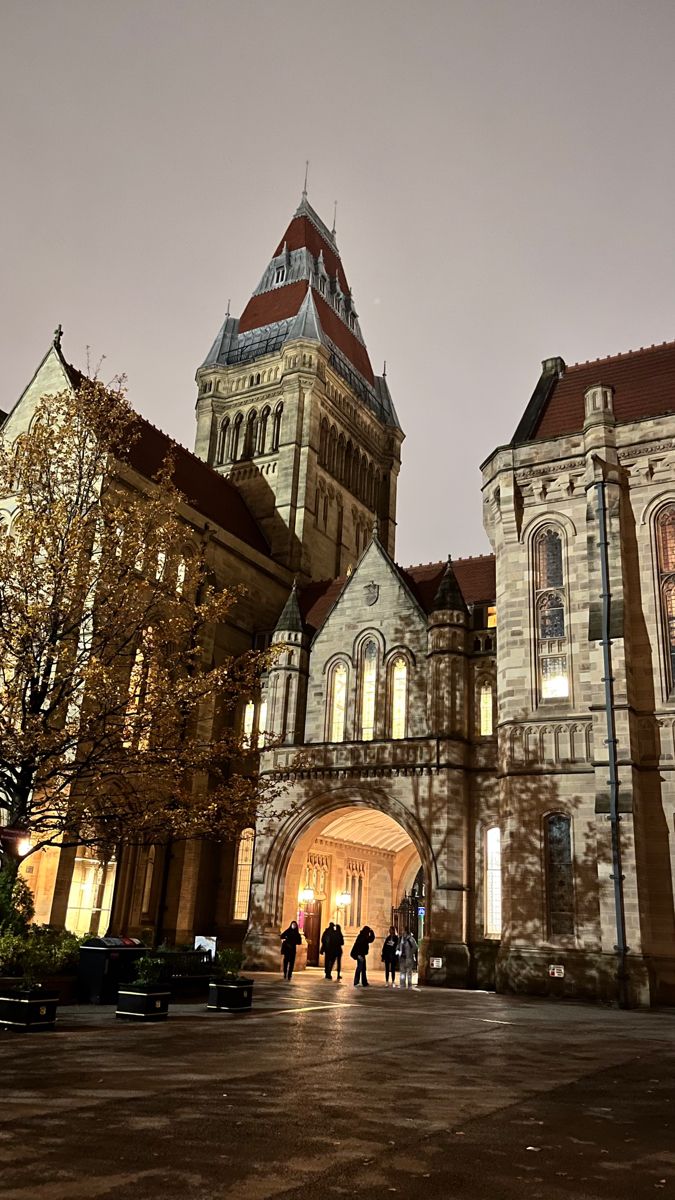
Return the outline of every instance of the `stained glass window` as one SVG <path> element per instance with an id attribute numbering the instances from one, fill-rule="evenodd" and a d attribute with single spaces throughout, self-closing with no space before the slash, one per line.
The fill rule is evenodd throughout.
<path id="1" fill-rule="evenodd" d="M 361 696 L 361 740 L 372 740 L 374 736 L 377 674 L 377 647 L 375 641 L 369 640 L 364 646 L 362 655 Z"/>
<path id="2" fill-rule="evenodd" d="M 501 908 L 501 836 L 500 829 L 496 826 L 486 830 L 485 847 L 485 937 L 499 938 L 501 934 L 502 919 Z"/>
<path id="3" fill-rule="evenodd" d="M 662 614 L 669 676 L 669 690 L 675 685 L 675 504 L 670 504 L 661 511 L 657 519 L 657 542 Z"/>
<path id="4" fill-rule="evenodd" d="M 345 731 L 347 684 L 347 669 L 344 663 L 338 663 L 333 670 L 331 685 L 330 718 L 330 742 L 340 742 L 344 741 Z"/>
<path id="5" fill-rule="evenodd" d="M 548 932 L 550 937 L 570 935 L 574 933 L 574 904 L 573 871 L 571 845 L 571 819 L 561 813 L 549 815 L 546 821 L 546 849 Z"/>
<path id="6" fill-rule="evenodd" d="M 566 657 L 561 655 L 549 655 L 540 657 L 540 666 L 541 694 L 542 699 L 564 699 L 569 697 L 569 683 L 567 671 Z"/>
<path id="7" fill-rule="evenodd" d="M 248 917 L 254 846 L 254 831 L 252 827 L 242 831 L 239 839 L 236 868 L 233 913 L 233 921 L 246 921 Z"/>
<path id="8" fill-rule="evenodd" d="M 480 732 L 481 736 L 491 736 L 493 732 L 493 692 L 492 685 L 486 681 L 481 685 L 480 694 Z"/>
<path id="9" fill-rule="evenodd" d="M 560 533 L 556 530 L 548 528 L 542 531 L 537 537 L 535 558 L 536 564 L 536 586 L 538 590 L 551 588 L 562 587 L 563 581 L 562 541 Z"/>
<path id="10" fill-rule="evenodd" d="M 560 593 L 554 592 L 547 592 L 540 599 L 538 607 L 539 611 L 539 635 L 541 639 L 565 638 L 565 616 L 563 599 Z"/>
<path id="11" fill-rule="evenodd" d="M 563 544 L 561 531 L 549 527 L 542 530 L 536 535 L 534 547 L 536 634 L 538 669 L 538 691 L 540 700 L 564 700 L 569 698 L 570 693 L 567 638 L 567 601 L 563 565 Z"/>
<path id="12" fill-rule="evenodd" d="M 396 658 L 391 669 L 391 738 L 399 739 L 406 737 L 407 713 L 407 662 L 402 656 Z"/>
<path id="13" fill-rule="evenodd" d="M 267 715 L 267 701 L 265 700 L 260 703 L 258 718 L 258 723 L 257 744 L 259 748 L 263 748 L 265 744 Z"/>
<path id="14" fill-rule="evenodd" d="M 243 719 L 242 736 L 243 743 L 246 748 L 250 748 L 254 724 L 255 714 L 255 705 L 253 701 L 248 701 L 245 707 Z"/>

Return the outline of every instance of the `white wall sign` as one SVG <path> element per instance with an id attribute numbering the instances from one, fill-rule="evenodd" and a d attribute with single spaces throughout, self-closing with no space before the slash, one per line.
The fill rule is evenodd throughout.
<path id="1" fill-rule="evenodd" d="M 565 969 L 564 965 L 556 964 L 550 964 L 549 967 L 549 973 L 548 971 L 550 977 L 563 978 L 565 975 Z"/>
<path id="2" fill-rule="evenodd" d="M 443 959 L 438 957 L 430 957 L 430 967 L 433 969 L 438 969 L 442 968 L 443 964 Z"/>

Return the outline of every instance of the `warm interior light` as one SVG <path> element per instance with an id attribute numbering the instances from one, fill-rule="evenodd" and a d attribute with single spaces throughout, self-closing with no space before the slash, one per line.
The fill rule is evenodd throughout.
<path id="1" fill-rule="evenodd" d="M 310 887 L 306 887 L 301 890 L 300 895 L 300 900 L 304 902 L 310 902 L 314 900 L 315 894 L 314 889 Z"/>
<path id="2" fill-rule="evenodd" d="M 336 901 L 337 907 L 342 908 L 348 907 L 351 902 L 351 893 L 346 891 L 337 894 Z"/>
<path id="3" fill-rule="evenodd" d="M 17 846 L 17 850 L 19 857 L 25 857 L 29 852 L 31 848 L 31 844 L 30 839 L 24 838 L 18 842 Z"/>

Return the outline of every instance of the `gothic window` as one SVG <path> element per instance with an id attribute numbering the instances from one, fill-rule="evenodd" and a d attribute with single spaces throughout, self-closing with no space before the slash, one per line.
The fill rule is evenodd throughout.
<path id="1" fill-rule="evenodd" d="M 490 682 L 486 681 L 481 684 L 480 693 L 480 735 L 484 737 L 493 735 L 493 690 Z"/>
<path id="2" fill-rule="evenodd" d="M 216 460 L 220 464 L 225 462 L 227 449 L 227 439 L 230 423 L 229 418 L 225 418 L 221 423 L 219 429 Z"/>
<path id="3" fill-rule="evenodd" d="M 552 938 L 574 934 L 574 905 L 573 872 L 571 844 L 571 819 L 560 812 L 547 816 L 545 826 L 546 884 L 548 936 Z"/>
<path id="4" fill-rule="evenodd" d="M 235 878 L 233 911 L 232 920 L 237 921 L 247 921 L 249 912 L 249 902 L 252 873 L 255 834 L 253 827 L 242 830 L 238 844 Z"/>
<path id="5" fill-rule="evenodd" d="M 246 425 L 246 431 L 242 459 L 249 459 L 253 457 L 255 452 L 257 415 L 256 411 L 252 410 L 248 415 Z"/>
<path id="6" fill-rule="evenodd" d="M 243 418 L 242 414 L 240 412 L 235 416 L 232 430 L 232 434 L 230 454 L 230 458 L 232 462 L 236 462 L 239 457 L 239 448 L 241 429 Z"/>
<path id="7" fill-rule="evenodd" d="M 270 409 L 268 405 L 262 410 L 259 423 L 258 438 L 258 453 L 262 455 L 266 453 L 267 445 L 267 427 L 270 414 Z"/>
<path id="8" fill-rule="evenodd" d="M 326 287 L 326 281 L 324 277 L 320 275 L 319 282 L 319 290 L 321 295 L 325 295 Z"/>
<path id="9" fill-rule="evenodd" d="M 342 482 L 344 477 L 345 451 L 345 442 L 343 434 L 339 434 L 337 449 L 336 469 L 335 474 L 339 481 Z"/>
<path id="10" fill-rule="evenodd" d="M 391 710 L 390 719 L 391 739 L 397 739 L 405 738 L 407 730 L 407 686 L 408 668 L 406 660 L 403 656 L 398 656 L 394 661 L 391 668 Z"/>
<path id="11" fill-rule="evenodd" d="M 252 740 L 255 718 L 255 703 L 250 699 L 245 706 L 243 718 L 242 733 L 242 741 L 245 748 L 250 748 L 252 744 Z"/>
<path id="12" fill-rule="evenodd" d="M 330 429 L 328 442 L 327 461 L 327 468 L 331 474 L 335 474 L 336 464 L 337 442 L 337 432 L 334 424 Z"/>
<path id="13" fill-rule="evenodd" d="M 260 703 L 258 715 L 258 721 L 257 744 L 260 749 L 264 748 L 266 737 L 267 711 L 267 701 L 264 700 Z"/>
<path id="14" fill-rule="evenodd" d="M 275 273 L 275 284 L 280 284 L 284 282 L 286 273 L 284 267 L 277 267 Z"/>
<path id="15" fill-rule="evenodd" d="M 280 439 L 281 423 L 283 412 L 283 403 L 280 403 L 277 407 L 274 416 L 272 440 L 272 450 L 276 451 L 279 449 Z"/>
<path id="16" fill-rule="evenodd" d="M 345 738 L 346 708 L 347 696 L 347 668 L 344 663 L 340 662 L 335 665 L 330 676 L 329 697 L 329 742 L 342 742 Z"/>
<path id="17" fill-rule="evenodd" d="M 500 938 L 502 921 L 501 906 L 501 835 L 499 827 L 495 826 L 486 830 L 484 856 L 485 866 L 484 873 L 485 907 L 484 933 L 486 938 Z"/>
<path id="18" fill-rule="evenodd" d="M 377 646 L 374 640 L 369 639 L 363 647 L 361 655 L 361 740 L 373 740 L 375 733 L 375 725 L 377 682 Z"/>
<path id="19" fill-rule="evenodd" d="M 569 699 L 569 683 L 567 611 L 567 594 L 564 577 L 562 533 L 557 529 L 548 526 L 536 535 L 534 545 L 535 591 L 535 629 L 539 699 L 543 701 Z"/>
<path id="20" fill-rule="evenodd" d="M 675 504 L 670 504 L 659 512 L 656 525 L 657 535 L 657 551 L 662 620 L 665 640 L 670 691 L 675 685 Z"/>
<path id="21" fill-rule="evenodd" d="M 327 459 L 328 433 L 328 423 L 325 417 L 321 420 L 320 433 L 319 458 L 319 463 L 321 466 L 325 466 Z"/>
<path id="22" fill-rule="evenodd" d="M 141 913 L 144 915 L 149 915 L 152 895 L 152 889 L 156 852 L 155 846 L 151 846 L 148 850 L 145 865 L 143 888 L 141 906 Z"/>

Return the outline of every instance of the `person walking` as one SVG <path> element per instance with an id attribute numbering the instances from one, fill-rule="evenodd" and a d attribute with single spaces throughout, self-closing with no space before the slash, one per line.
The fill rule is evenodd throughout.
<path id="1" fill-rule="evenodd" d="M 283 960 L 283 969 L 284 979 L 291 980 L 295 962 L 297 948 L 302 942 L 302 936 L 296 921 L 291 921 L 290 925 L 281 935 L 281 952 Z"/>
<path id="2" fill-rule="evenodd" d="M 364 987 L 369 986 L 367 978 L 366 965 L 366 959 L 369 952 L 370 944 L 374 941 L 375 935 L 373 930 L 365 925 L 360 931 L 356 938 L 351 951 L 351 957 L 356 960 L 356 966 L 354 980 L 354 987 L 359 986 L 359 982 Z"/>
<path id="3" fill-rule="evenodd" d="M 384 941 L 381 955 L 381 959 L 385 966 L 385 985 L 389 987 L 389 977 L 391 974 L 391 986 L 396 988 L 397 962 L 397 958 L 399 943 L 399 939 L 393 926 L 391 926 L 388 934 Z"/>
<path id="4" fill-rule="evenodd" d="M 332 971 L 336 956 L 335 927 L 334 922 L 330 922 L 328 927 L 324 931 L 322 935 L 320 949 L 320 954 L 324 956 L 324 964 L 325 978 L 329 980 L 332 979 Z"/>
<path id="5" fill-rule="evenodd" d="M 341 966 L 344 943 L 344 937 L 339 922 L 335 926 L 335 937 L 334 941 L 335 949 L 335 956 L 334 963 L 337 969 L 337 977 L 338 981 L 342 979 L 341 970 Z"/>
<path id="6" fill-rule="evenodd" d="M 400 988 L 410 988 L 413 986 L 412 979 L 413 972 L 417 964 L 418 945 L 414 936 L 407 929 L 400 941 L 399 949 L 400 959 Z"/>

